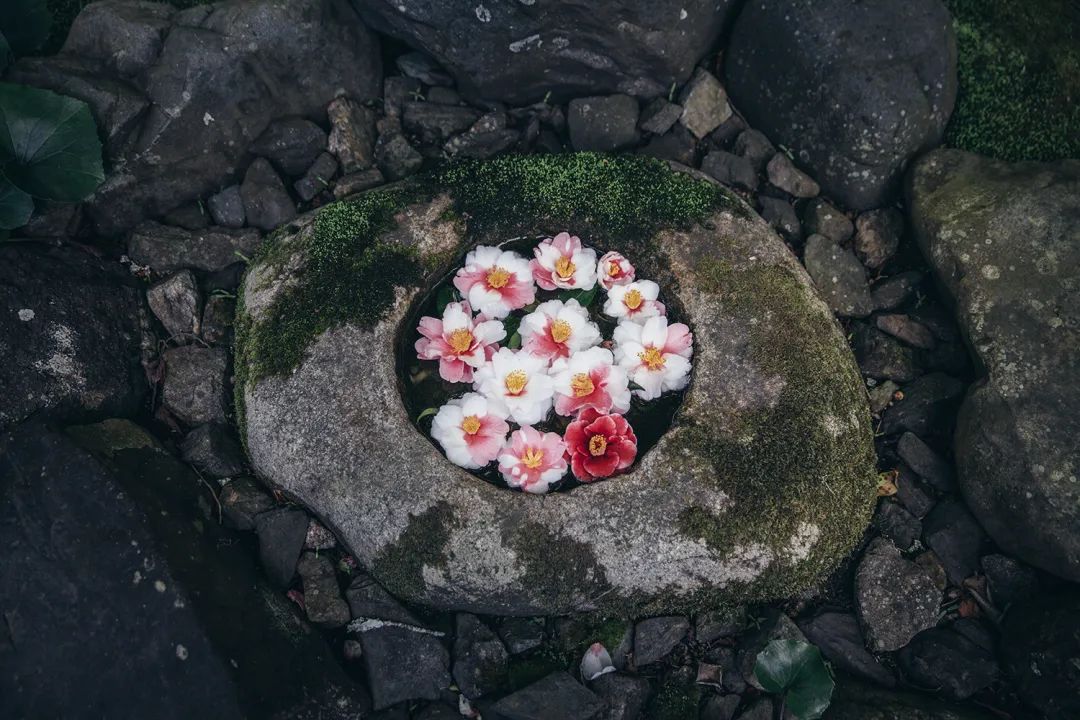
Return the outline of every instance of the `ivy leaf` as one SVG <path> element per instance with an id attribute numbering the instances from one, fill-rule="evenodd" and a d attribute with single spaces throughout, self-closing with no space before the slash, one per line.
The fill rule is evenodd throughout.
<path id="1" fill-rule="evenodd" d="M 817 646 L 796 640 L 773 640 L 757 657 L 754 669 L 755 678 L 767 692 L 784 696 L 787 707 L 798 720 L 817 720 L 829 706 L 834 686 L 834 682 Z"/>
<path id="2" fill-rule="evenodd" d="M 9 46 L 14 55 L 21 56 L 32 53 L 39 49 L 49 37 L 53 23 L 53 16 L 44 0 L 3 0 L 0 4 L 0 30 L 6 37 L 5 44 Z"/>
<path id="3" fill-rule="evenodd" d="M 416 418 L 416 422 L 418 423 L 426 417 L 431 416 L 437 414 L 439 408 L 433 407 L 429 407 L 420 412 Z"/>
<path id="4" fill-rule="evenodd" d="M 4 179 L 0 177 L 0 230 L 6 231 L 21 227 L 29 221 L 34 208 L 32 197 L 12 185 Z"/>
<path id="5" fill-rule="evenodd" d="M 0 82 L 0 170 L 14 186 L 31 196 L 64 202 L 78 202 L 90 195 L 104 180 L 100 141 L 89 108 L 84 102 L 40 89 Z"/>

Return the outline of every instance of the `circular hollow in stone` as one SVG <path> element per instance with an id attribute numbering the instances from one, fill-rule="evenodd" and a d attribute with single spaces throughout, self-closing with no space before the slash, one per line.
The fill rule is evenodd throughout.
<path id="1" fill-rule="evenodd" d="M 410 601 L 438 609 L 514 615 L 551 615 L 594 610 L 651 614 L 789 596 L 807 588 L 848 554 L 867 525 L 875 496 L 875 459 L 865 390 L 841 330 L 786 246 L 745 204 L 721 189 L 649 159 L 579 155 L 499 158 L 367 193 L 301 218 L 275 236 L 253 264 L 245 282 L 237 328 L 237 398 L 243 433 L 255 472 L 314 511 L 388 590 Z M 451 464 L 412 424 L 401 401 L 394 346 L 421 291 L 448 271 L 470 246 L 520 234 L 512 219 L 524 213 L 521 224 L 546 229 L 571 227 L 600 247 L 618 247 L 679 306 L 695 333 L 694 377 L 670 431 L 624 476 L 544 496 L 506 492 Z"/>

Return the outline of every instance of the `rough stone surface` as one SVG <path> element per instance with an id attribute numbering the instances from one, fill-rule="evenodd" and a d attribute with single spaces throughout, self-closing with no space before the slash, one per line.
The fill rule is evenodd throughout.
<path id="1" fill-rule="evenodd" d="M 231 345 L 233 334 L 233 321 L 235 313 L 235 302 L 233 298 L 218 294 L 212 294 L 206 301 L 203 311 L 201 325 L 202 339 L 211 344 Z"/>
<path id="2" fill-rule="evenodd" d="M 956 92 L 956 51 L 951 17 L 940 0 L 921 0 L 905 3 L 861 3 L 850 0 L 783 0 L 776 2 L 746 4 L 736 21 L 725 57 L 726 86 L 749 123 L 794 152 L 796 160 L 821 184 L 824 193 L 848 208 L 860 210 L 884 206 L 897 190 L 907 158 L 939 142 L 954 104 Z"/>
<path id="3" fill-rule="evenodd" d="M 736 154 L 746 158 L 752 163 L 756 172 L 763 173 L 768 163 L 776 153 L 775 147 L 764 133 L 754 129 L 745 129 L 736 137 L 733 150 Z"/>
<path id="4" fill-rule="evenodd" d="M 699 139 L 703 138 L 731 117 L 732 113 L 725 90 L 714 75 L 699 67 L 680 93 L 680 103 L 683 109 L 678 121 Z"/>
<path id="5" fill-rule="evenodd" d="M 369 168 L 374 163 L 375 123 L 375 115 L 374 111 L 347 97 L 336 98 L 329 106 L 327 110 L 332 127 L 329 139 L 329 149 L 337 158 L 343 172 L 348 174 Z"/>
<path id="6" fill-rule="evenodd" d="M 456 78 L 460 90 L 469 97 L 522 105 L 542 100 L 551 91 L 556 102 L 578 96 L 621 93 L 644 97 L 666 96 L 672 84 L 683 84 L 698 61 L 714 44 L 732 3 L 700 0 L 682 1 L 614 0 L 602 3 L 484 3 L 468 6 L 447 2 L 434 2 L 402 10 L 396 0 L 355 3 L 374 28 L 399 38 L 429 54 Z"/>
<path id="7" fill-rule="evenodd" d="M 76 247 L 43 242 L 0 242 L 0 373 L 0 429 L 35 414 L 65 419 L 134 413 L 145 390 L 145 377 L 139 363 L 142 316 L 147 315 L 136 283 L 117 265 L 111 265 Z"/>
<path id="8" fill-rule="evenodd" d="M 221 491 L 219 498 L 225 517 L 229 519 L 236 528 L 242 530 L 253 530 L 255 526 L 255 517 L 260 514 L 275 507 L 274 499 L 250 477 L 238 477 L 227 483 Z"/>
<path id="9" fill-rule="evenodd" d="M 249 167 L 240 188 L 247 224 L 269 232 L 296 217 L 296 208 L 280 177 L 269 162 L 263 158 L 257 158 Z"/>
<path id="10" fill-rule="evenodd" d="M 897 471 L 898 473 L 895 483 L 897 487 L 896 498 L 915 516 L 921 518 L 925 516 L 934 505 L 933 491 L 916 476 L 910 469 L 901 464 Z"/>
<path id="11" fill-rule="evenodd" d="M 293 188 L 299 198 L 305 202 L 309 202 L 324 190 L 329 187 L 338 170 L 338 161 L 329 153 L 322 153 L 300 179 L 293 183 Z"/>
<path id="12" fill-rule="evenodd" d="M 208 424 L 197 427 L 187 434 L 180 446 L 181 455 L 183 459 L 211 478 L 223 478 L 237 475 L 243 471 L 243 453 L 238 444 L 233 438 L 228 426 L 217 424 Z"/>
<path id="13" fill-rule="evenodd" d="M 385 179 L 381 171 L 377 168 L 370 169 L 342 177 L 334 184 L 334 195 L 338 200 L 375 187 L 385 183 Z"/>
<path id="14" fill-rule="evenodd" d="M 897 308 L 913 296 L 915 291 L 923 281 L 923 273 L 914 270 L 902 272 L 884 279 L 873 286 L 871 293 L 875 305 L 878 310 L 893 310 Z"/>
<path id="15" fill-rule="evenodd" d="M 636 142 L 638 138 L 637 126 L 639 109 L 637 101 L 632 97 L 625 95 L 610 95 L 612 96 L 577 98 L 569 103 L 567 117 L 570 139 L 574 149 L 581 151 L 610 151 Z"/>
<path id="16" fill-rule="evenodd" d="M 663 135 L 678 121 L 684 109 L 679 105 L 669 102 L 663 98 L 655 98 L 642 111 L 639 121 L 639 130 L 657 135 Z"/>
<path id="17" fill-rule="evenodd" d="M 926 546 L 935 553 L 945 569 L 951 583 L 959 585 L 967 578 L 975 574 L 979 566 L 979 557 L 985 538 L 982 529 L 963 503 L 955 499 L 949 499 L 939 502 L 923 521 L 923 538 Z"/>
<path id="18" fill-rule="evenodd" d="M 878 538 L 871 543 L 859 564 L 856 579 L 856 605 L 869 649 L 879 652 L 896 650 L 907 644 L 917 633 L 936 625 L 941 593 L 930 574 L 917 564 L 903 557 L 889 541 Z"/>
<path id="19" fill-rule="evenodd" d="M 878 269 L 888 261 L 897 251 L 903 235 L 904 225 L 903 215 L 896 208 L 884 208 L 870 211 L 859 215 L 856 220 L 856 232 L 853 247 L 860 260 L 870 269 Z"/>
<path id="20" fill-rule="evenodd" d="M 883 686 L 891 687 L 896 684 L 895 677 L 866 649 L 864 639 L 855 614 L 832 611 L 822 611 L 798 624 L 809 642 L 819 647 L 825 658 L 840 670 L 854 674 Z"/>
<path id="21" fill-rule="evenodd" d="M 212 220 L 218 225 L 227 228 L 240 228 L 244 226 L 246 217 L 239 185 L 232 185 L 209 197 L 207 204 Z"/>
<path id="22" fill-rule="evenodd" d="M 972 704 L 960 705 L 938 699 L 924 693 L 893 691 L 867 685 L 844 677 L 839 677 L 829 708 L 823 717 L 827 720 L 993 720 L 999 716 L 982 710 Z"/>
<path id="23" fill-rule="evenodd" d="M 882 418 L 881 431 L 887 435 L 909 432 L 919 435 L 948 436 L 952 429 L 951 420 L 967 387 L 965 383 L 944 373 L 934 372 L 917 378 L 903 387 L 903 398 L 896 401 L 889 407 Z"/>
<path id="24" fill-rule="evenodd" d="M 969 392 L 961 408 L 956 429 L 956 461 L 961 488 L 974 514 L 1003 550 L 1041 568 L 1071 580 L 1080 581 L 1080 484 L 1077 480 L 1080 464 L 1080 415 L 1075 411 L 1080 399 L 1080 238 L 1076 231 L 1080 215 L 1080 162 L 1007 164 L 956 151 L 936 151 L 918 162 L 909 179 L 909 201 L 916 238 L 957 309 L 958 321 L 976 357 L 981 376 Z"/>
<path id="25" fill-rule="evenodd" d="M 820 191 L 820 187 L 810 176 L 798 169 L 789 157 L 784 152 L 777 152 L 767 164 L 766 170 L 769 181 L 773 186 L 796 198 L 811 198 L 817 196 Z"/>
<path id="26" fill-rule="evenodd" d="M 286 118 L 272 122 L 250 147 L 250 153 L 269 159 L 281 173 L 290 176 L 300 176 L 327 147 L 327 133 L 313 122 L 305 118 Z"/>
<path id="27" fill-rule="evenodd" d="M 423 164 L 423 158 L 401 133 L 397 132 L 381 134 L 376 143 L 374 155 L 378 167 L 389 180 L 400 180 L 418 171 Z"/>
<path id="28" fill-rule="evenodd" d="M 897 454 L 920 478 L 942 492 L 948 492 L 956 488 L 955 474 L 951 463 L 942 457 L 932 448 L 912 432 L 905 432 L 899 439 L 897 443 Z"/>
<path id="29" fill-rule="evenodd" d="M 821 235 L 812 235 L 806 240 L 805 259 L 807 271 L 833 311 L 839 315 L 847 317 L 865 317 L 875 309 L 868 287 L 865 270 L 851 251 L 838 245 L 833 241 Z"/>
<path id="30" fill-rule="evenodd" d="M 405 130 L 420 138 L 423 144 L 437 144 L 443 142 L 453 135 L 469 129 L 480 117 L 480 112 L 470 107 L 455 105 L 444 105 L 428 101 L 407 101 L 403 106 L 402 124 Z"/>
<path id="31" fill-rule="evenodd" d="M 590 683 L 590 689 L 606 702 L 606 707 L 600 718 L 604 720 L 638 720 L 642 715 L 651 692 L 648 678 L 612 673 L 608 673 L 597 678 Z"/>
<path id="32" fill-rule="evenodd" d="M 1072 589 L 1054 594 L 1043 594 L 1010 610 L 1003 624 L 1000 644 L 1002 665 L 1014 683 L 1020 696 L 1028 703 L 1046 713 L 1047 717 L 1075 717 L 1080 715 L 1080 666 L 1076 663 L 1080 653 L 1080 591 Z"/>
<path id="33" fill-rule="evenodd" d="M 638 668 L 660 661 L 669 655 L 688 634 L 690 626 L 689 619 L 681 616 L 664 616 L 643 620 L 637 623 L 634 630 L 634 663 Z"/>
<path id="34" fill-rule="evenodd" d="M 169 27 L 174 9 L 167 5 L 135 0 L 105 0 L 92 3 L 75 17 L 62 50 L 62 54 L 81 56 L 100 64 L 107 71 L 126 78 L 134 77 L 149 68 L 156 60 L 161 51 L 163 39 Z"/>
<path id="35" fill-rule="evenodd" d="M 980 562 L 989 587 L 991 601 L 999 608 L 1004 609 L 1011 605 L 1028 599 L 1036 594 L 1039 589 L 1038 577 L 1033 569 L 1007 556 L 999 554 L 993 554 L 982 557 Z"/>
<path id="36" fill-rule="evenodd" d="M 816 198 L 806 203 L 802 213 L 802 223 L 808 234 L 820 234 L 839 244 L 844 244 L 851 239 L 855 229 L 850 219 L 836 207 L 824 199 Z"/>
<path id="37" fill-rule="evenodd" d="M 162 396 L 164 406 L 181 421 L 191 425 L 198 425 L 215 422 L 226 423 L 227 383 L 226 371 L 228 359 L 226 350 L 218 348 L 207 348 L 189 345 L 171 349 L 165 352 L 163 356 L 166 371 Z"/>
<path id="38" fill-rule="evenodd" d="M 499 688 L 505 680 L 508 658 L 508 652 L 500 639 L 474 615 L 462 613 L 457 615 L 453 655 L 454 659 L 452 673 L 454 680 L 463 694 L 468 698 L 474 699 L 487 694 Z"/>
<path id="39" fill-rule="evenodd" d="M 306 551 L 300 558 L 296 569 L 301 579 L 304 596 L 304 606 L 306 615 L 311 622 L 322 627 L 331 628 L 338 628 L 348 623 L 351 617 L 349 608 L 342 596 L 332 561 L 328 556 Z"/>
<path id="40" fill-rule="evenodd" d="M 366 662 L 367 676 L 375 709 L 384 709 L 404 701 L 421 699 L 436 700 L 451 683 L 449 669 L 449 654 L 438 638 L 432 632 L 391 625 L 383 625 L 364 630 L 359 636 Z"/>
<path id="41" fill-rule="evenodd" d="M 922 538 L 923 526 L 919 519 L 910 512 L 901 503 L 882 500 L 879 504 L 874 516 L 873 523 L 880 533 L 891 540 L 900 550 L 909 551 Z"/>
<path id="42" fill-rule="evenodd" d="M 914 685 L 936 690 L 949 699 L 962 700 L 989 686 L 998 678 L 999 670 L 994 654 L 993 640 L 987 630 L 971 619 L 961 619 L 952 626 L 928 629 L 917 636 L 897 654 L 898 662 L 906 678 Z"/>
<path id="43" fill-rule="evenodd" d="M 220 270 L 240 260 L 239 254 L 249 258 L 257 249 L 261 241 L 259 232 L 253 229 L 243 230 L 229 230 L 221 228 L 210 228 L 204 231 L 192 232 L 150 221 L 142 224 L 133 231 L 127 245 L 128 255 L 134 262 L 150 267 L 161 274 L 187 268 L 211 272 Z"/>
<path id="44" fill-rule="evenodd" d="M 258 537 L 260 559 L 267 574 L 273 583 L 282 588 L 288 588 L 296 574 L 296 567 L 306 539 L 309 521 L 306 513 L 298 509 L 283 507 L 259 514 L 254 519 L 254 526 Z"/>
<path id="45" fill-rule="evenodd" d="M 758 199 L 761 206 L 761 216 L 782 238 L 791 243 L 799 243 L 803 237 L 801 224 L 793 206 L 784 199 L 760 195 Z"/>
<path id="46" fill-rule="evenodd" d="M 567 673 L 561 671 L 552 674 L 502 699 L 491 708 L 495 720 L 530 720 L 541 718 L 548 720 L 598 720 L 604 709 L 604 704 L 598 696 L 583 686 Z"/>
<path id="47" fill-rule="evenodd" d="M 416 626 L 420 626 L 421 622 L 415 617 L 372 578 L 366 575 L 358 575 L 350 584 L 346 591 L 346 598 L 353 617 L 361 619 L 371 619 Z"/>
<path id="48" fill-rule="evenodd" d="M 879 329 L 902 340 L 908 344 L 920 349 L 933 350 L 937 342 L 932 332 L 919 322 L 904 314 L 887 314 L 877 316 L 874 321 Z"/>
<path id="49" fill-rule="evenodd" d="M 750 160 L 745 157 L 718 150 L 709 153 L 702 161 L 701 170 L 721 183 L 752 192 L 758 188 L 758 177 Z"/>
<path id="50" fill-rule="evenodd" d="M 200 311 L 201 297 L 196 279 L 191 271 L 185 270 L 176 273 L 150 287 L 147 291 L 147 302 L 151 310 L 165 328 L 169 337 L 176 337 L 181 343 L 200 333 L 201 321 Z"/>

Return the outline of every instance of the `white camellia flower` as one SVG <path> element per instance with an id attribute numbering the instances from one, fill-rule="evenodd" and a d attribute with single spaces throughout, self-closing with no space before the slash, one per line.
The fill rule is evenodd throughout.
<path id="1" fill-rule="evenodd" d="M 666 315 L 666 307 L 657 300 L 659 293 L 659 287 L 655 282 L 647 280 L 639 280 L 623 285 L 615 285 L 610 288 L 603 309 L 603 313 L 620 320 L 628 320 L 639 323 L 644 323 L 649 318 Z"/>
<path id="2" fill-rule="evenodd" d="M 535 311 L 524 316 L 519 327 L 523 351 L 550 360 L 569 357 L 574 353 L 598 345 L 602 339 L 601 333 L 596 323 L 590 321 L 588 312 L 575 298 L 564 302 L 560 300 L 551 300 L 540 304 Z"/>
<path id="3" fill-rule="evenodd" d="M 432 436 L 442 447 L 448 459 L 464 468 L 477 469 L 486 465 L 497 457 L 504 444 L 509 429 L 504 408 L 490 402 L 482 394 L 468 393 L 462 397 L 450 401 L 439 409 L 432 422 Z"/>
<path id="4" fill-rule="evenodd" d="M 490 246 L 478 246 L 467 254 L 463 268 L 459 269 L 453 281 L 456 288 L 475 310 L 491 319 L 503 319 L 512 311 L 526 306 L 534 301 L 536 289 L 529 262 L 517 253 Z"/>
<path id="5" fill-rule="evenodd" d="M 612 351 L 601 347 L 594 347 L 576 353 L 567 359 L 556 360 L 551 367 L 551 373 L 555 395 L 555 410 L 559 415 L 572 416 L 587 407 L 591 407 L 603 414 L 627 412 L 630 408 L 631 398 L 626 370 L 614 364 Z"/>
<path id="6" fill-rule="evenodd" d="M 692 345 L 693 336 L 685 324 L 675 323 L 669 326 L 666 317 L 653 317 L 641 324 L 623 320 L 614 331 L 615 350 L 614 355 L 616 363 L 625 370 L 630 380 L 641 387 L 633 392 L 645 400 L 651 400 L 659 397 L 663 392 L 681 390 L 687 386 L 691 367 Z"/>
<path id="7" fill-rule="evenodd" d="M 492 406 L 505 411 L 505 415 L 520 425 L 533 425 L 543 421 L 553 407 L 553 384 L 548 372 L 548 360 L 522 351 L 515 351 L 502 347 L 484 366 L 474 372 L 474 388 L 488 399 Z"/>

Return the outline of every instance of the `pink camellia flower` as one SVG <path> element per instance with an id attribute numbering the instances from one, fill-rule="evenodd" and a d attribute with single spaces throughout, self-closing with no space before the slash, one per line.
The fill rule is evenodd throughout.
<path id="1" fill-rule="evenodd" d="M 576 478 L 582 482 L 591 482 L 599 478 L 609 477 L 627 468 L 633 463 L 637 453 L 637 439 L 631 427 L 621 414 L 603 414 L 591 408 L 586 408 L 567 428 L 564 437 L 571 459 L 571 468 Z"/>
<path id="2" fill-rule="evenodd" d="M 455 286 L 476 310 L 491 318 L 502 319 L 512 311 L 530 304 L 535 300 L 535 287 L 528 261 L 517 253 L 490 246 L 478 246 L 468 253 L 463 268 L 459 269 L 453 281 Z"/>
<path id="3" fill-rule="evenodd" d="M 596 254 L 594 249 L 583 247 L 579 238 L 563 231 L 554 237 L 544 240 L 534 250 L 535 259 L 529 263 L 537 284 L 544 290 L 570 289 L 591 290 L 596 284 Z"/>
<path id="4" fill-rule="evenodd" d="M 453 302 L 446 306 L 441 320 L 428 316 L 422 317 L 417 328 L 422 337 L 414 343 L 418 358 L 422 360 L 439 360 L 439 377 L 449 382 L 472 382 L 474 369 L 481 367 L 498 349 L 497 343 L 505 337 L 506 333 L 502 323 L 496 320 L 487 320 L 482 314 L 473 319 L 469 302 Z"/>
<path id="5" fill-rule="evenodd" d="M 630 407 L 631 395 L 625 370 L 615 365 L 612 352 L 599 346 L 575 353 L 567 360 L 556 360 L 550 371 L 554 387 L 555 410 L 559 415 L 571 416 L 586 408 L 592 408 L 602 413 L 616 412 L 625 413 Z"/>
<path id="6" fill-rule="evenodd" d="M 601 342 L 602 337 L 597 324 L 589 320 L 588 312 L 575 298 L 564 302 L 560 300 L 551 300 L 540 304 L 535 311 L 525 316 L 520 323 L 519 330 L 523 342 L 522 349 L 532 355 L 550 360 L 569 357 L 575 352 L 595 346 Z"/>
<path id="7" fill-rule="evenodd" d="M 452 400 L 440 408 L 433 419 L 432 436 L 442 447 L 448 459 L 463 468 L 476 469 L 483 467 L 498 457 L 510 428 L 505 415 L 499 408 L 489 403 L 485 397 L 477 393 L 467 393 L 463 397 Z"/>
<path id="8" fill-rule="evenodd" d="M 613 286 L 630 284 L 635 278 L 635 268 L 622 254 L 614 251 L 609 251 L 600 258 L 597 268 L 597 276 L 602 287 L 606 290 L 610 290 Z"/>
<path id="9" fill-rule="evenodd" d="M 614 332 L 615 350 L 615 360 L 626 372 L 630 380 L 641 387 L 633 391 L 644 400 L 653 400 L 664 392 L 684 389 L 688 383 L 691 363 L 693 335 L 685 324 L 677 323 L 669 325 L 665 316 L 648 319 L 643 325 L 625 321 L 620 323 Z"/>
<path id="10" fill-rule="evenodd" d="M 657 300 L 659 293 L 659 286 L 654 282 L 646 280 L 639 280 L 623 285 L 616 285 L 610 288 L 603 310 L 605 314 L 620 320 L 629 320 L 640 323 L 652 317 L 666 315 L 666 307 Z"/>
<path id="11" fill-rule="evenodd" d="M 541 494 L 547 492 L 552 484 L 561 479 L 567 472 L 566 446 L 562 438 L 556 433 L 550 432 L 544 433 L 527 425 L 512 433 L 498 458 L 500 471 L 503 477 L 510 486 L 527 492 Z"/>

